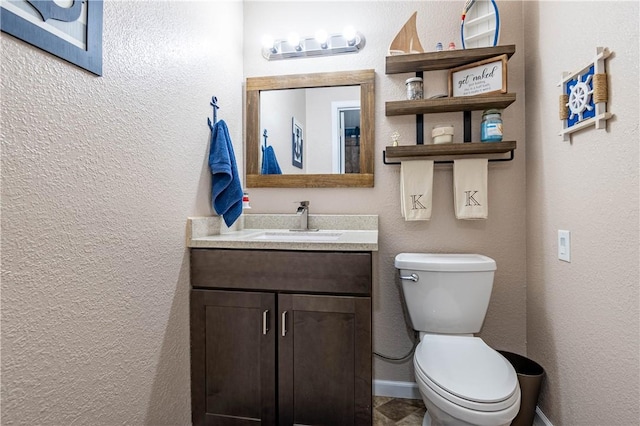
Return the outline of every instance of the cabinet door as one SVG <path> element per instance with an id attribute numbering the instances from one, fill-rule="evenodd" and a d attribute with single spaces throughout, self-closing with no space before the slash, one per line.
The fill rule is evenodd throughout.
<path id="1" fill-rule="evenodd" d="M 271 293 L 257 293 L 207 290 L 191 290 L 192 415 L 193 425 L 253 425 L 257 424 L 274 425 L 276 421 L 275 342 L 275 295 Z"/>
<path id="2" fill-rule="evenodd" d="M 280 323 L 278 364 L 279 368 L 279 425 L 301 424 L 306 425 L 370 425 L 372 420 L 371 401 L 371 297 L 353 297 L 282 294 L 277 297 Z"/>

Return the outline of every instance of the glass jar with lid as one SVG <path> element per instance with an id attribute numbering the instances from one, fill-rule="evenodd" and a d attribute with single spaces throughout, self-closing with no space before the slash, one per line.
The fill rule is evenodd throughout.
<path id="1" fill-rule="evenodd" d="M 420 77 L 414 77 L 406 80 L 405 84 L 407 89 L 407 99 L 410 100 L 423 99 L 423 79 Z"/>
<path id="2" fill-rule="evenodd" d="M 490 109 L 483 112 L 481 126 L 481 142 L 498 142 L 502 141 L 503 133 L 503 125 L 501 115 L 501 111 L 497 109 Z"/>

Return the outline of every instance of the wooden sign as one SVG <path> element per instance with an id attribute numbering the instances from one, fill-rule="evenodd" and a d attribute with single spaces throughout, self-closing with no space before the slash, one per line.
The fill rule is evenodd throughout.
<path id="1" fill-rule="evenodd" d="M 496 57 L 487 59 L 451 69 L 449 72 L 449 96 L 458 97 L 471 96 L 484 94 L 507 93 L 507 55 L 501 55 Z"/>

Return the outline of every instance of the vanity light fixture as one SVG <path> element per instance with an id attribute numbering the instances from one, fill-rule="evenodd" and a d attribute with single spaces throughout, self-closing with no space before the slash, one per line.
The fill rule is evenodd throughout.
<path id="1" fill-rule="evenodd" d="M 319 30 L 314 37 L 309 37 L 301 38 L 292 32 L 287 39 L 281 39 L 275 40 L 269 37 L 263 37 L 262 55 L 266 60 L 275 60 L 306 57 L 323 56 L 350 53 L 357 53 L 364 48 L 366 42 L 364 36 L 351 27 L 347 27 L 342 34 L 327 34 L 324 30 Z"/>

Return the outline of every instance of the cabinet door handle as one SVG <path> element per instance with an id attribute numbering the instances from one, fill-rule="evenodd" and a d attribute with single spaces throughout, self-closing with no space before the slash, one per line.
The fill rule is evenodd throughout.
<path id="1" fill-rule="evenodd" d="M 281 319 L 281 333 L 282 337 L 285 337 L 287 332 L 286 324 L 287 312 L 288 311 L 283 311 Z"/>
<path id="2" fill-rule="evenodd" d="M 268 322 L 269 315 L 269 310 L 265 310 L 262 315 L 262 334 L 265 335 L 268 333 L 269 329 Z"/>

